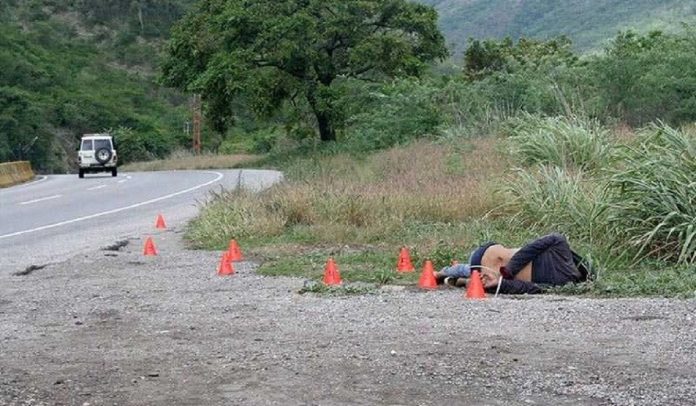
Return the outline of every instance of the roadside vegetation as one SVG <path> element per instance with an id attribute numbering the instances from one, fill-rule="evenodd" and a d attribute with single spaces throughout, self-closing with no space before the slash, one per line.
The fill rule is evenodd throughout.
<path id="1" fill-rule="evenodd" d="M 334 255 L 345 279 L 373 284 L 412 284 L 419 274 L 399 275 L 394 270 L 399 247 L 410 246 L 415 265 L 432 258 L 437 268 L 467 259 L 472 248 L 487 239 L 515 246 L 550 231 L 562 231 L 597 270 L 597 280 L 561 292 L 606 295 L 641 295 L 696 296 L 696 32 L 692 26 L 651 33 L 620 32 L 601 50 L 580 56 L 569 38 L 470 40 L 463 57 L 454 64 L 446 58 L 445 40 L 437 28 L 437 16 L 430 7 L 405 1 L 378 2 L 253 0 L 243 9 L 235 1 L 203 0 L 191 9 L 188 1 L 167 0 L 162 14 L 145 2 L 106 2 L 94 0 L 76 3 L 57 1 L 48 6 L 11 1 L 0 10 L 0 34 L 0 160 L 31 159 L 43 171 L 66 171 L 76 133 L 112 128 L 123 162 L 152 161 L 124 166 L 124 171 L 252 166 L 282 169 L 287 181 L 257 195 L 245 190 L 217 192 L 185 234 L 193 247 L 219 250 L 236 237 L 248 255 L 262 261 L 261 274 L 292 275 L 319 280 L 327 257 Z M 177 152 L 190 141 L 181 126 L 190 113 L 182 94 L 201 93 L 206 116 L 203 157 Z M 170 25 L 187 10 L 192 11 L 174 27 L 167 47 L 162 46 Z M 152 83 L 158 74 L 161 82 L 178 88 L 166 90 Z M 312 284 L 306 291 L 322 291 Z M 271 20 L 265 11 L 276 10 Z"/>
<path id="2" fill-rule="evenodd" d="M 75 153 L 81 134 L 106 131 L 122 127 L 130 130 L 130 137 L 124 147 L 134 141 L 149 148 L 148 154 L 132 154 L 126 149 L 118 155 L 122 162 L 165 157 L 174 150 L 190 144 L 190 137 L 183 133 L 183 124 L 191 116 L 187 98 L 178 92 L 160 86 L 155 82 L 162 44 L 169 34 L 169 26 L 182 15 L 188 6 L 188 0 L 137 1 L 123 0 L 81 0 L 23 1 L 3 0 L 0 5 L 0 162 L 29 160 L 38 173 L 63 173 L 75 169 Z"/>
<path id="3" fill-rule="evenodd" d="M 131 162 L 125 165 L 121 166 L 121 170 L 125 172 L 150 171 L 185 170 L 196 170 L 240 167 L 257 161 L 259 156 L 247 154 L 236 154 L 232 155 L 216 154 L 208 152 L 197 155 L 188 150 L 176 150 L 164 159 L 158 159 L 146 161 Z"/>
<path id="4" fill-rule="evenodd" d="M 462 75 L 393 81 L 382 85 L 363 84 L 363 90 L 343 99 L 348 119 L 336 143 L 320 143 L 278 135 L 269 152 L 258 164 L 284 170 L 287 181 L 257 195 L 243 190 L 219 193 L 190 226 L 186 235 L 193 246 L 221 250 L 232 237 L 240 240 L 248 254 L 262 261 L 261 274 L 300 276 L 319 281 L 328 255 L 335 256 L 345 280 L 375 284 L 414 284 L 420 271 L 402 276 L 395 269 L 399 248 L 408 245 L 418 268 L 427 257 L 439 268 L 455 260 L 466 261 L 472 248 L 486 239 L 516 246 L 547 232 L 558 231 L 568 235 L 572 245 L 590 260 L 598 275 L 595 281 L 557 291 L 563 293 L 621 296 L 656 295 L 690 297 L 696 296 L 696 133 L 690 123 L 696 116 L 682 107 L 691 102 L 692 93 L 683 93 L 689 71 L 696 74 L 696 64 L 684 57 L 694 53 L 695 35 L 689 31 L 681 35 L 651 34 L 644 36 L 628 33 L 619 35 L 604 54 L 584 58 L 573 55 L 566 40 L 479 43 L 478 54 L 469 54 Z M 668 110 L 651 100 L 675 98 Z M 663 80 L 674 86 L 653 86 Z M 303 291 L 321 291 L 314 284 Z"/>

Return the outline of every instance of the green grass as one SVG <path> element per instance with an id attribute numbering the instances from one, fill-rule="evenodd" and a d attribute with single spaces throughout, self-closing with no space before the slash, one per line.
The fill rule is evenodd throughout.
<path id="1" fill-rule="evenodd" d="M 342 277 L 345 281 L 370 283 L 375 285 L 394 284 L 411 284 L 418 280 L 419 272 L 407 273 L 397 273 L 396 268 L 398 253 L 376 251 L 372 250 L 333 255 L 329 252 L 317 252 L 310 254 L 302 254 L 290 255 L 265 261 L 258 270 L 261 275 L 272 276 L 293 276 L 320 281 L 323 276 L 326 262 L 329 256 L 334 257 Z"/>
<path id="2" fill-rule="evenodd" d="M 676 130 L 666 126 L 652 126 L 643 133 L 635 143 L 627 146 L 624 155 L 623 164 L 614 170 L 609 184 L 613 193 L 612 205 L 616 209 L 610 219 L 612 224 L 631 245 L 638 248 L 636 258 L 643 258 L 650 255 L 684 264 L 696 265 L 696 132 Z"/>
<path id="3" fill-rule="evenodd" d="M 246 254 L 261 262 L 259 273 L 264 275 L 301 277 L 320 284 L 327 258 L 334 256 L 346 284 L 348 291 L 333 290 L 312 284 L 302 291 L 326 294 L 349 294 L 370 291 L 383 284 L 415 286 L 425 259 L 433 260 L 436 271 L 454 260 L 466 262 L 472 249 L 483 242 L 493 240 L 510 247 L 518 247 L 545 233 L 560 231 L 567 235 L 573 248 L 592 261 L 598 275 L 594 282 L 555 289 L 557 293 L 609 297 L 655 296 L 696 297 L 696 267 L 686 261 L 679 262 L 673 257 L 650 255 L 634 260 L 638 250 L 624 233 L 628 228 L 618 230 L 608 219 L 624 214 L 622 206 L 612 203 L 606 173 L 619 169 L 627 170 L 637 164 L 621 154 L 611 159 L 597 160 L 597 166 L 565 165 L 563 160 L 515 171 L 508 152 L 509 140 L 489 138 L 467 140 L 447 138 L 436 142 L 420 141 L 371 154 L 358 159 L 347 153 L 301 154 L 282 162 L 288 181 L 259 194 L 241 190 L 217 194 L 190 225 L 186 235 L 193 247 L 222 250 L 232 237 L 242 244 Z M 653 159 L 664 158 L 669 168 L 689 178 L 690 149 L 682 146 L 671 153 L 660 148 Z M 416 272 L 403 275 L 395 271 L 399 248 L 409 246 Z M 605 148 L 613 150 L 616 137 L 590 141 L 608 143 Z M 569 138 L 562 134 L 548 142 L 562 143 Z M 682 209 L 683 218 L 688 219 L 692 205 Z M 656 188 L 660 182 L 665 176 L 654 176 Z M 686 159 L 687 166 L 678 166 L 679 159 Z M 667 189 L 660 195 L 670 197 Z M 622 140 L 629 146 L 633 140 Z"/>

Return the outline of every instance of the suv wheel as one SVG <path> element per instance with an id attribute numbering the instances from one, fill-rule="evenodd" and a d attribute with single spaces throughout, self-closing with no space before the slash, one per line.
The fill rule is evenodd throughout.
<path id="1" fill-rule="evenodd" d="M 112 157 L 112 153 L 110 149 L 106 148 L 99 148 L 95 153 L 95 158 L 99 163 L 103 165 L 107 163 L 111 158 Z"/>
<path id="2" fill-rule="evenodd" d="M 112 177 L 116 177 L 117 175 L 117 168 L 113 168 L 111 171 Z"/>
<path id="3" fill-rule="evenodd" d="M 82 168 L 81 167 L 78 171 L 78 177 L 80 178 L 84 178 L 84 172 Z"/>

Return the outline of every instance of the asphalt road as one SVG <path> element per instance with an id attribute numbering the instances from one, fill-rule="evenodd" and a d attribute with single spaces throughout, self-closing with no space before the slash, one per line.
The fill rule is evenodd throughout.
<path id="1" fill-rule="evenodd" d="M 412 287 L 387 286 L 365 295 L 347 297 L 298 293 L 305 281 L 299 278 L 274 278 L 258 275 L 252 262 L 236 262 L 234 276 L 220 277 L 215 272 L 221 253 L 188 249 L 181 236 L 187 219 L 198 213 L 197 203 L 219 187 L 261 187 L 281 178 L 278 172 L 247 171 L 135 173 L 116 178 L 102 177 L 51 176 L 40 182 L 0 191 L 0 406 L 87 405 L 502 405 L 693 405 L 696 398 L 696 301 L 668 299 L 601 299 L 550 296 L 490 298 L 482 301 L 465 300 L 463 290 L 445 287 L 428 293 Z M 143 239 L 151 233 L 157 242 L 160 256 L 143 257 Z M 155 215 L 161 212 L 168 222 L 167 230 L 154 230 Z M 122 248 L 105 250 L 100 248 L 127 239 Z M 29 265 L 48 266 L 16 274 Z"/>
<path id="2" fill-rule="evenodd" d="M 0 273 L 15 272 L 32 265 L 38 266 L 59 262 L 82 252 L 88 252 L 124 239 L 140 235 L 151 230 L 158 213 L 162 213 L 169 224 L 181 224 L 195 215 L 198 210 L 198 203 L 210 197 L 209 191 L 234 188 L 240 186 L 257 190 L 268 186 L 282 178 L 282 174 L 274 171 L 248 170 L 234 170 L 212 171 L 181 171 L 122 173 L 117 177 L 98 174 L 79 179 L 76 175 L 53 175 L 40 178 L 30 183 L 0 190 Z"/>

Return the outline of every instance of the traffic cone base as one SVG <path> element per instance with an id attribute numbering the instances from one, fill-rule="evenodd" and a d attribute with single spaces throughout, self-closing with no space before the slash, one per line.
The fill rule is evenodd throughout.
<path id="1" fill-rule="evenodd" d="M 235 239 L 232 239 L 229 244 L 228 252 L 230 261 L 241 261 L 243 260 L 243 256 L 240 248 L 238 244 Z"/>
<path id="2" fill-rule="evenodd" d="M 471 274 L 471 276 L 467 285 L 466 294 L 466 299 L 485 299 L 486 297 L 485 291 L 481 279 L 480 273 L 478 270 L 474 270 Z"/>
<path id="3" fill-rule="evenodd" d="M 233 265 L 229 258 L 229 254 L 226 250 L 222 255 L 220 262 L 218 266 L 217 273 L 218 275 L 223 276 L 233 275 L 235 272 Z"/>
<path id="4" fill-rule="evenodd" d="M 158 214 L 156 221 L 155 228 L 160 229 L 166 229 L 166 224 L 162 215 L 163 214 Z"/>
<path id="5" fill-rule="evenodd" d="M 338 268 L 333 258 L 329 258 L 326 264 L 325 269 L 323 280 L 323 284 L 330 286 L 341 285 L 342 281 Z"/>
<path id="6" fill-rule="evenodd" d="M 143 255 L 148 256 L 154 256 L 158 255 L 155 245 L 151 237 L 148 237 L 145 243 L 144 248 Z"/>
<path id="7" fill-rule="evenodd" d="M 418 283 L 418 287 L 422 289 L 437 289 L 437 283 L 434 274 L 434 270 L 432 262 L 433 261 L 427 260 L 424 265 L 423 270 Z"/>
<path id="8" fill-rule="evenodd" d="M 411 261 L 410 254 L 407 247 L 403 247 L 400 252 L 399 258 L 397 264 L 397 271 L 403 273 L 416 271 Z"/>

